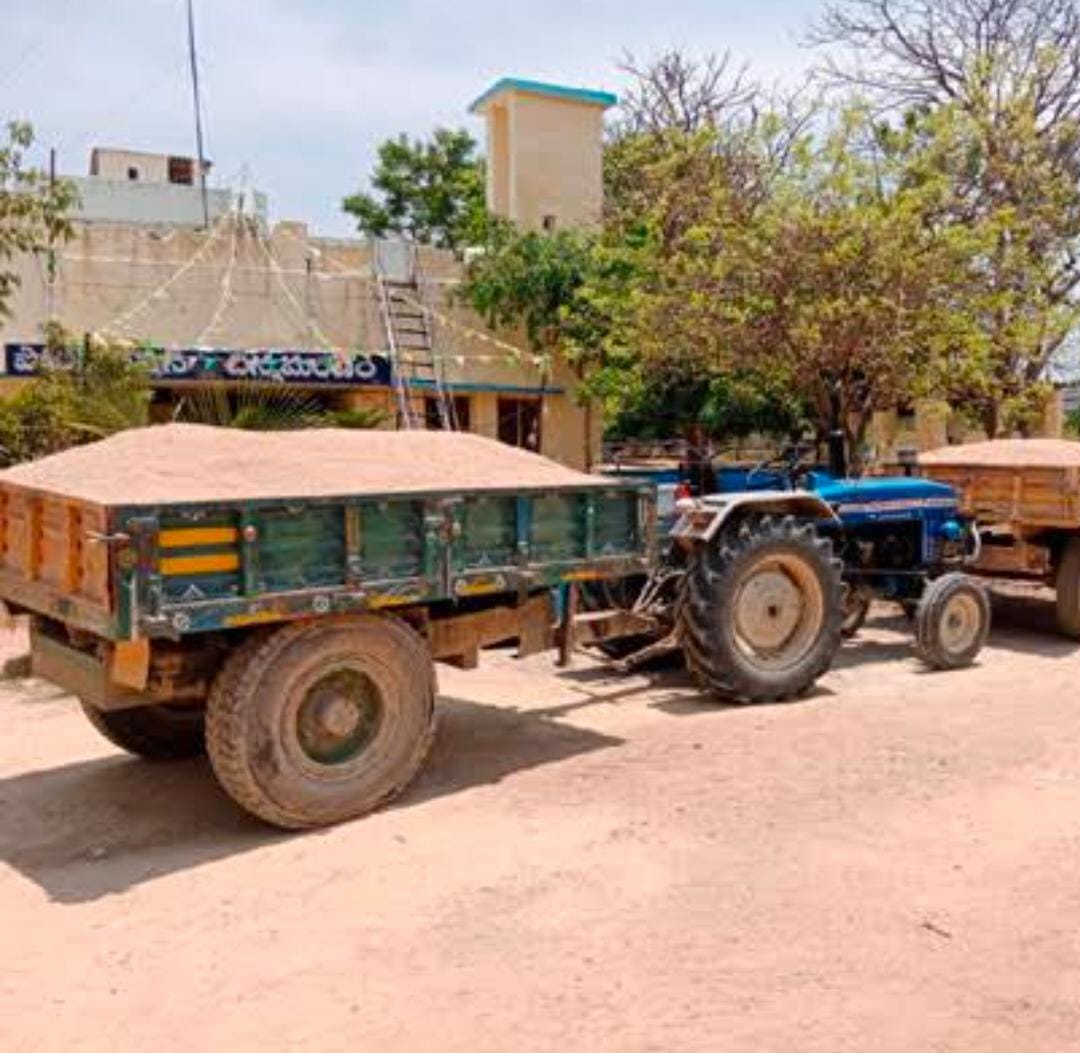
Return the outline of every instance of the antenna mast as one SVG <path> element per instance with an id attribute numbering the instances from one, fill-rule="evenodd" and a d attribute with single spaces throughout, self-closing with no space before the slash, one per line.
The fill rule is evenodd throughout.
<path id="1" fill-rule="evenodd" d="M 195 126 L 204 227 L 208 229 L 210 224 L 206 177 L 206 168 L 202 121 L 202 113 L 197 54 L 193 0 L 186 0 L 189 56 L 192 80 Z"/>

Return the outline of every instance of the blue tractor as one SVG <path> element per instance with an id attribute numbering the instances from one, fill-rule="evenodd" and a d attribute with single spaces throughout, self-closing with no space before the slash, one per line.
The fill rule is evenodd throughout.
<path id="1" fill-rule="evenodd" d="M 809 462 L 807 448 L 787 447 L 777 460 L 761 463 L 741 476 L 718 472 L 718 485 L 729 494 L 759 494 L 763 491 L 806 492 L 822 499 L 834 516 L 818 521 L 819 534 L 830 539 L 842 564 L 846 599 L 841 632 L 848 637 L 858 632 L 875 597 L 899 603 L 916 623 L 916 647 L 930 665 L 946 670 L 972 663 L 989 630 L 989 604 L 981 585 L 962 573 L 962 567 L 978 555 L 978 533 L 972 522 L 961 515 L 959 498 L 954 487 L 913 476 L 851 478 L 846 474 L 839 437 L 835 435 L 831 451 L 831 467 L 824 469 Z M 965 633 L 961 634 L 958 616 L 963 615 Z M 944 602 L 955 594 L 956 604 Z"/>
<path id="2" fill-rule="evenodd" d="M 916 651 L 932 669 L 957 669 L 973 663 L 989 633 L 990 607 L 984 588 L 961 569 L 977 555 L 978 534 L 960 514 L 957 495 L 950 486 L 919 478 L 848 478 L 841 439 L 833 435 L 828 470 L 812 464 L 805 449 L 790 447 L 778 458 L 737 473 L 720 471 L 714 491 L 680 497 L 673 523 L 664 531 L 666 552 L 651 575 L 617 597 L 590 592 L 596 606 L 621 606 L 635 616 L 636 634 L 604 643 L 604 650 L 626 667 L 680 649 L 690 669 L 708 692 L 727 701 L 758 702 L 786 699 L 804 694 L 831 663 L 843 639 L 857 633 L 874 598 L 897 602 L 913 617 Z"/>

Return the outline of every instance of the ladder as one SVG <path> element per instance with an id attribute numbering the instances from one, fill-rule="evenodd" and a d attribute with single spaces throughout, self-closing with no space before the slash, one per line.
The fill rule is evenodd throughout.
<path id="1" fill-rule="evenodd" d="M 409 429 L 426 427 L 427 420 L 414 406 L 414 394 L 422 394 L 435 399 L 438 427 L 442 430 L 459 430 L 453 399 L 446 389 L 441 356 L 436 353 L 434 328 L 424 300 L 424 290 L 420 279 L 415 247 L 404 243 L 377 243 L 374 255 L 375 271 L 381 314 L 392 366 L 400 427 Z M 403 250 L 408 253 L 405 267 L 401 266 Z M 388 244 L 393 246 L 393 252 L 379 249 Z"/>

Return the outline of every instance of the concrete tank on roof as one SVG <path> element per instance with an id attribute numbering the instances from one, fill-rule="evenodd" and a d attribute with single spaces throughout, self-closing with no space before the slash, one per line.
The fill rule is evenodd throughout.
<path id="1" fill-rule="evenodd" d="M 473 102 L 469 112 L 485 117 L 487 128 L 487 202 L 490 212 L 510 219 L 524 229 L 553 229 L 599 223 L 603 201 L 603 112 L 618 101 L 611 93 L 504 77 Z"/>

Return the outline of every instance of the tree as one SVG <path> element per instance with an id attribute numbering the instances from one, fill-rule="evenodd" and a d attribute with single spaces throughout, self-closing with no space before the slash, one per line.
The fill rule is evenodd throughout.
<path id="1" fill-rule="evenodd" d="M 733 118 L 740 119 L 759 96 L 759 88 L 750 80 L 746 68 L 733 69 L 730 53 L 708 55 L 696 61 L 677 49 L 671 49 L 644 63 L 627 52 L 619 67 L 632 78 L 621 102 L 618 134 L 660 134 L 672 131 L 690 135 L 705 128 L 721 126 Z"/>
<path id="2" fill-rule="evenodd" d="M 375 193 L 359 192 L 343 200 L 343 209 L 355 217 L 359 231 L 371 237 L 398 235 L 418 243 L 453 249 L 462 246 L 480 235 L 485 211 L 484 163 L 476 156 L 476 143 L 466 130 L 438 128 L 429 140 L 411 140 L 404 134 L 381 143 L 371 182 Z"/>
<path id="3" fill-rule="evenodd" d="M 10 315 L 8 302 L 19 285 L 19 276 L 9 265 L 16 255 L 45 253 L 54 243 L 61 242 L 70 236 L 71 230 L 66 214 L 77 199 L 72 183 L 62 180 L 50 181 L 46 173 L 28 166 L 26 155 L 33 143 L 33 131 L 29 124 L 11 121 L 7 126 L 7 142 L 0 145 L 0 319 Z"/>
<path id="4" fill-rule="evenodd" d="M 836 423 L 843 428 L 855 466 L 872 413 L 904 400 L 929 381 L 939 357 L 963 347 L 970 334 L 950 326 L 949 315 L 965 304 L 972 275 L 970 235 L 932 222 L 947 185 L 935 178 L 908 179 L 907 141 L 898 144 L 881 130 L 862 108 L 843 112 L 825 134 L 807 131 L 792 144 L 785 163 L 750 208 L 730 170 L 711 149 L 695 169 L 677 155 L 660 169 L 695 173 L 656 195 L 648 219 L 660 251 L 637 294 L 634 342 L 648 363 L 684 362 L 686 370 L 714 375 L 745 370 L 764 377 L 773 390 L 786 390 L 809 402 L 819 434 Z M 691 140 L 683 145 L 691 157 L 699 157 L 700 144 Z"/>
<path id="5" fill-rule="evenodd" d="M 148 368 L 133 359 L 131 347 L 91 341 L 84 347 L 74 346 L 58 327 L 52 324 L 46 328 L 46 340 L 53 362 L 9 399 L 0 401 L 0 464 L 5 466 L 36 458 L 102 438 L 119 431 L 147 424 L 150 395 Z"/>
<path id="6" fill-rule="evenodd" d="M 575 310 L 575 299 L 594 263 L 595 235 L 587 231 L 564 229 L 553 233 L 523 232 L 507 221 L 491 221 L 484 249 L 469 265 L 459 295 L 494 328 L 522 325 L 532 350 L 539 352 L 551 352 L 563 345 L 571 328 L 580 325 Z"/>
<path id="7" fill-rule="evenodd" d="M 1080 11 L 1072 0 L 840 0 L 829 4 L 811 36 L 811 42 L 837 50 L 827 56 L 822 72 L 833 82 L 869 94 L 889 106 L 905 110 L 957 104 L 973 113 L 983 113 L 987 106 L 1004 111 L 1018 97 L 1029 95 L 1036 126 L 1044 129 L 1080 118 Z"/>
<path id="8" fill-rule="evenodd" d="M 652 337 L 646 303 L 662 316 L 661 329 L 681 308 L 674 299 L 661 306 L 658 275 L 687 235 L 711 213 L 714 188 L 723 186 L 732 216 L 744 222 L 764 200 L 777 173 L 783 169 L 811 111 L 794 100 L 782 100 L 774 111 L 763 108 L 763 98 L 724 58 L 710 57 L 699 63 L 673 51 L 644 66 L 625 60 L 638 83 L 605 150 L 605 210 L 602 228 L 548 234 L 517 231 L 507 223 L 492 223 L 484 253 L 472 262 L 459 294 L 494 326 L 521 326 L 534 350 L 561 356 L 575 366 L 582 379 L 581 396 L 603 402 L 615 433 L 680 434 L 690 423 L 703 423 L 715 434 L 737 435 L 760 423 L 773 432 L 789 431 L 802 413 L 798 394 L 782 393 L 756 369 L 730 365 L 731 375 L 719 372 L 719 359 L 705 354 L 681 354 L 684 346 L 697 352 L 709 339 L 708 333 L 689 335 L 684 343 L 647 353 Z"/>
<path id="9" fill-rule="evenodd" d="M 944 394 L 975 408 L 988 433 L 1027 428 L 1040 413 L 1047 369 L 1077 321 L 1077 293 L 1080 286 L 1080 12 L 1071 0 L 844 0 L 829 7 L 815 38 L 833 47 L 824 72 L 835 83 L 865 91 L 879 105 L 902 113 L 905 125 L 922 139 L 915 169 L 949 182 L 949 201 L 934 221 L 970 230 L 973 242 L 970 296 L 961 306 L 974 326 L 967 346 L 974 354 L 954 362 L 944 377 Z"/>

